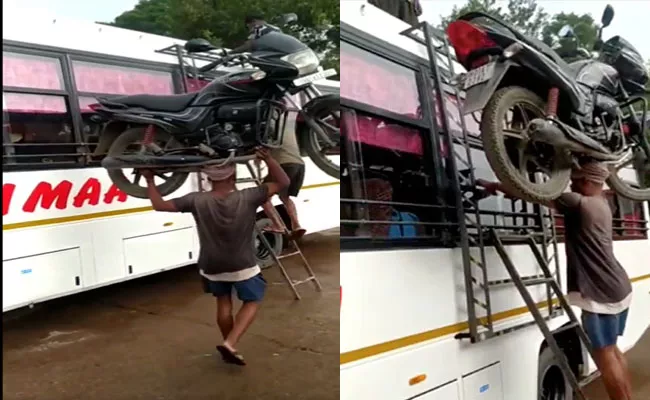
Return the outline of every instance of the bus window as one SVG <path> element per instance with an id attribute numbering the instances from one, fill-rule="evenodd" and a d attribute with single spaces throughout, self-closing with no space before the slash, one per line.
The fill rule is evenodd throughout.
<path id="1" fill-rule="evenodd" d="M 424 131 L 374 115 L 344 109 L 344 116 L 342 121 L 345 146 L 342 150 L 342 162 L 345 173 L 341 176 L 341 220 L 341 240 L 349 239 L 356 243 L 370 242 L 381 243 L 389 247 L 420 243 L 435 236 L 436 232 L 431 222 L 440 221 L 440 209 L 436 206 L 436 194 L 430 165 L 426 162 L 428 153 L 423 139 Z"/>
<path id="2" fill-rule="evenodd" d="M 60 60 L 56 58 L 7 52 L 3 52 L 3 86 L 8 87 L 51 90 L 64 90 L 64 84 L 62 70 Z"/>
<path id="3" fill-rule="evenodd" d="M 5 51 L 3 57 L 3 166 L 36 165 L 69 163 L 74 164 L 78 157 L 74 143 L 71 115 L 69 111 L 67 94 L 64 83 L 60 58 Z M 35 90 L 44 92 L 44 94 L 35 94 Z"/>
<path id="4" fill-rule="evenodd" d="M 340 57 L 340 67 L 342 79 L 340 91 L 341 97 L 412 118 L 421 119 L 420 104 L 415 71 L 397 64 L 354 46 L 345 42 L 341 42 Z"/>
<path id="5" fill-rule="evenodd" d="M 171 72 L 147 70 L 135 68 L 102 64 L 74 60 L 72 64 L 75 84 L 77 89 L 80 93 L 99 94 L 115 94 L 132 95 L 136 94 L 169 95 L 174 94 L 174 86 Z"/>

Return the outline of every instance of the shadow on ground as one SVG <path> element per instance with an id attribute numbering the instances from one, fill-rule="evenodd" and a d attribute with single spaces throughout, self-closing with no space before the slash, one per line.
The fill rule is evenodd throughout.
<path id="1" fill-rule="evenodd" d="M 97 290 L 48 303 L 29 312 L 16 312 L 3 316 L 3 398 L 9 400 L 182 400 L 279 399 L 322 400 L 339 399 L 339 232 L 306 236 L 302 247 L 321 281 L 325 291 L 318 293 L 308 284 L 298 287 L 303 299 L 295 302 L 276 267 L 264 272 L 270 288 L 258 318 L 238 347 L 250 365 L 243 368 L 224 364 L 214 350 L 220 339 L 214 319 L 215 307 L 213 298 L 201 292 L 201 285 L 193 266 Z M 288 271 L 297 278 L 305 278 L 299 263 L 287 262 Z"/>

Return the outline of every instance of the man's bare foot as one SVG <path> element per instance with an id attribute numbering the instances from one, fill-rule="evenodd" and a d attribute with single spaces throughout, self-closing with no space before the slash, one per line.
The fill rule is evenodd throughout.
<path id="1" fill-rule="evenodd" d="M 263 228 L 263 232 L 268 232 L 273 233 L 284 234 L 285 232 L 285 230 L 281 227 L 272 226 L 268 226 Z"/>

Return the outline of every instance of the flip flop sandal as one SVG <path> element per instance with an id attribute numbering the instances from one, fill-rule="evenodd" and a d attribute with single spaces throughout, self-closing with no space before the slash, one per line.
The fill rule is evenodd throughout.
<path id="1" fill-rule="evenodd" d="M 230 351 L 229 349 L 222 345 L 216 347 L 221 355 L 223 360 L 227 363 L 236 365 L 245 366 L 246 364 L 243 357 L 239 353 Z"/>
<path id="2" fill-rule="evenodd" d="M 297 240 L 304 236 L 306 232 L 306 230 L 302 228 L 290 232 L 289 237 L 290 240 Z"/>
<path id="3" fill-rule="evenodd" d="M 273 233 L 280 234 L 284 235 L 286 233 L 284 230 L 280 229 L 277 230 L 272 228 L 273 227 L 266 227 L 262 229 L 262 232 L 267 233 Z"/>

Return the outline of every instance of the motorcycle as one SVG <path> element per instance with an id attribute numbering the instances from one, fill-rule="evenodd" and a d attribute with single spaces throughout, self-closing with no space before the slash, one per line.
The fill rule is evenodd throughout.
<path id="1" fill-rule="evenodd" d="M 298 112 L 297 118 L 308 128 L 296 133 L 304 135 L 298 139 L 307 154 L 318 167 L 331 176 L 339 178 L 339 167 L 327 157 L 340 144 L 340 129 L 335 121 L 340 114 L 340 101 L 337 95 L 322 95 L 311 83 L 338 74 L 334 69 L 322 70 L 318 57 L 310 48 L 297 39 L 278 30 L 266 34 L 252 41 L 252 51 L 248 53 L 229 54 L 223 52 L 221 58 L 197 69 L 201 74 L 223 67 L 229 71 L 215 79 L 197 92 L 167 96 L 141 95 L 103 97 L 90 107 L 102 118 L 110 122 L 128 122 L 129 128 L 116 137 L 105 132 L 100 135 L 98 148 L 109 148 L 101 163 L 115 185 L 128 195 L 139 198 L 147 198 L 146 187 L 140 186 L 140 169 L 151 169 L 161 180 L 158 189 L 164 197 L 184 185 L 190 173 L 210 165 L 224 165 L 231 162 L 243 162 L 254 158 L 254 149 L 259 146 L 275 148 L 281 145 L 288 112 Z M 183 46 L 188 54 L 219 50 L 204 39 L 192 39 Z M 302 106 L 293 101 L 291 96 L 300 93 L 310 99 Z M 286 23 L 297 20 L 294 13 L 283 16 Z M 133 169 L 131 181 L 124 173 L 124 169 Z"/>
<path id="2" fill-rule="evenodd" d="M 615 13 L 611 5 L 607 5 L 601 19 L 602 24 L 594 50 L 599 51 L 598 59 L 587 58 L 568 63 L 550 47 L 538 40 L 524 35 L 508 24 L 482 12 L 469 12 L 449 24 L 446 31 L 458 61 L 469 72 L 459 77 L 458 82 L 466 93 L 462 114 L 481 112 L 481 135 L 486 157 L 497 178 L 518 196 L 531 202 L 545 202 L 558 198 L 568 185 L 571 171 L 590 159 L 606 163 L 611 171 L 607 185 L 621 196 L 638 201 L 650 201 L 650 187 L 644 187 L 644 174 L 650 173 L 650 154 L 647 100 L 643 97 L 649 77 L 641 55 L 631 44 L 618 35 L 602 42 L 602 30 L 610 24 Z M 624 170 L 636 170 L 638 177 L 619 177 L 618 172 Z M 592 54 L 581 48 L 577 55 Z"/>

